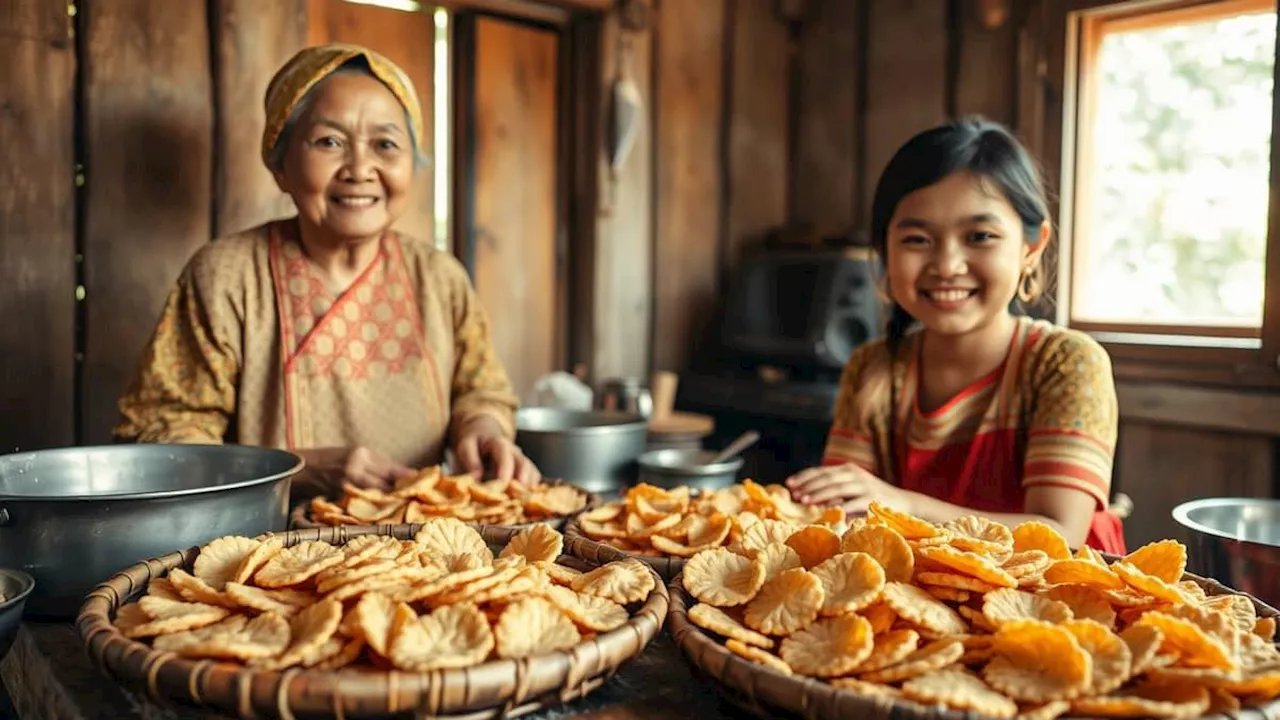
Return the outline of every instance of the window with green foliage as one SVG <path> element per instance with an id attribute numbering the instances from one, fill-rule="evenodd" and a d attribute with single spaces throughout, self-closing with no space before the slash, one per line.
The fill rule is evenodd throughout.
<path id="1" fill-rule="evenodd" d="M 1261 347 L 1268 280 L 1266 267 L 1277 16 L 1272 0 L 1221 0 L 1195 3 L 1118 3 L 1082 13 L 1077 26 L 1074 131 L 1063 212 L 1068 251 L 1062 278 L 1070 324 L 1112 340 L 1172 345 L 1191 344 L 1247 349 Z"/>

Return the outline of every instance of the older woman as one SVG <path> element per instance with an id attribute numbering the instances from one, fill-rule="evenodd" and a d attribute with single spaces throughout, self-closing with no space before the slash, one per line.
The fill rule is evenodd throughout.
<path id="1" fill-rule="evenodd" d="M 288 448 L 305 458 L 309 471 L 300 482 L 330 488 L 344 480 L 362 486 L 383 486 L 419 467 L 441 462 L 448 446 L 465 472 L 537 481 L 538 469 L 513 445 L 515 396 L 491 345 L 487 318 L 465 271 L 452 256 L 389 229 L 406 209 L 423 133 L 421 109 L 410 80 L 401 69 L 374 51 L 349 45 L 328 45 L 302 50 L 276 74 L 265 93 L 266 124 L 261 151 L 280 188 L 292 197 L 299 214 L 208 244 L 194 254 L 173 288 L 135 377 L 119 403 L 123 418 L 115 433 L 123 442 L 232 443 Z"/>

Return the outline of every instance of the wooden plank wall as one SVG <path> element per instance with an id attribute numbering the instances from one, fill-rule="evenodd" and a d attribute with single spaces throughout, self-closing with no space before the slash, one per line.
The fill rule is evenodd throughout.
<path id="1" fill-rule="evenodd" d="M 194 250 L 210 240 L 213 166 L 213 111 L 207 9 L 200 3 L 174 3 L 167 0 L 120 0 L 110 3 L 86 3 L 82 11 L 83 153 L 85 169 L 83 212 L 84 334 L 83 347 L 81 436 L 88 442 L 107 442 L 118 415 L 116 400 L 134 371 L 141 349 L 150 336 L 162 298 Z M 120 42 L 131 35 L 140 35 L 137 42 Z"/>
<path id="2" fill-rule="evenodd" d="M 7 75 L 0 82 L 0 231 L 0 265 L 5 279 L 0 284 L 0 391 L 0 429 L 0 452 L 70 443 L 74 437 L 75 384 L 73 371 L 76 273 L 74 233 L 75 214 L 74 149 L 76 55 L 65 3 L 48 0 L 15 0 L 0 16 L 0 66 Z"/>

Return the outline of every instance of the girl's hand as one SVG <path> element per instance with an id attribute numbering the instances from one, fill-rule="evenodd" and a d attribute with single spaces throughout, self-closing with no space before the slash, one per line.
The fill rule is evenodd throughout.
<path id="1" fill-rule="evenodd" d="M 454 449 L 454 454 L 462 472 L 470 474 L 479 479 L 484 479 L 486 466 L 493 470 L 493 479 L 515 479 L 527 486 L 540 484 L 541 474 L 537 467 L 513 442 L 506 438 L 497 422 L 487 415 L 477 415 L 459 428 Z"/>
<path id="2" fill-rule="evenodd" d="M 912 513 L 911 497 L 909 493 L 878 478 L 856 464 L 848 463 L 842 465 L 813 468 L 797 473 L 785 481 L 794 501 L 809 505 L 839 505 L 849 515 L 865 513 L 871 502 L 878 502 L 906 513 Z"/>

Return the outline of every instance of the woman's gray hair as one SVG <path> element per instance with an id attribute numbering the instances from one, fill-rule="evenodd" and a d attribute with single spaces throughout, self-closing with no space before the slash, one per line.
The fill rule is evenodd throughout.
<path id="1" fill-rule="evenodd" d="M 275 144 L 268 155 L 267 166 L 273 172 L 282 172 L 292 136 L 297 124 L 314 103 L 317 92 L 325 82 L 336 75 L 345 74 L 361 74 L 378 79 L 363 62 L 352 61 L 334 71 L 312 87 L 296 105 L 285 122 Z M 414 171 L 431 166 L 431 158 L 421 151 L 416 130 L 410 121 L 406 110 L 406 126 L 413 155 Z"/>

